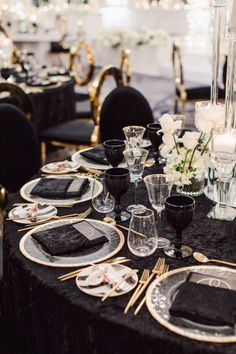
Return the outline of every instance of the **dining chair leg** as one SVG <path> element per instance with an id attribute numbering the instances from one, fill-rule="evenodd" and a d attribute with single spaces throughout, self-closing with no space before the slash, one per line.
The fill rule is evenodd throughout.
<path id="1" fill-rule="evenodd" d="M 182 98 L 182 108 L 181 113 L 185 115 L 186 113 L 186 102 L 187 104 L 186 100 L 183 100 Z"/>
<path id="2" fill-rule="evenodd" d="M 41 142 L 41 162 L 42 166 L 46 164 L 46 144 L 45 142 Z"/>
<path id="3" fill-rule="evenodd" d="M 175 97 L 174 102 L 174 114 L 178 114 L 178 99 L 179 98 Z"/>

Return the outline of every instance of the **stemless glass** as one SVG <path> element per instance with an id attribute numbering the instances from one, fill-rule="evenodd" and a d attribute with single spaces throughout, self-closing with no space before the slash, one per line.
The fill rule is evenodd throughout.
<path id="1" fill-rule="evenodd" d="M 165 209 L 167 221 L 172 225 L 176 232 L 176 237 L 173 243 L 168 247 L 163 250 L 165 254 L 172 258 L 178 259 L 182 259 L 188 257 L 192 255 L 192 249 L 188 246 L 182 244 L 182 231 L 189 226 L 192 220 L 194 208 L 195 208 L 195 202 L 193 198 L 188 196 L 174 195 L 175 196 L 170 196 L 166 198 L 165 205 Z"/>
<path id="2" fill-rule="evenodd" d="M 104 142 L 103 144 L 105 152 L 105 155 L 108 161 L 112 166 L 113 167 L 117 167 L 122 161 L 124 157 L 123 156 L 123 152 L 125 149 L 125 143 L 123 140 L 117 139 L 112 139 Z"/>
<path id="3" fill-rule="evenodd" d="M 100 213 L 107 213 L 112 212 L 115 206 L 115 200 L 113 196 L 108 192 L 105 182 L 105 173 L 102 173 L 98 178 L 93 180 L 92 191 L 92 205 L 95 210 Z M 96 185 L 96 180 L 97 180 L 101 183 L 102 187 L 102 189 L 101 193 L 97 195 Z"/>
<path id="4" fill-rule="evenodd" d="M 162 163 L 165 162 L 165 159 L 161 158 L 159 149 L 162 143 L 162 139 L 163 133 L 161 132 L 157 134 L 157 132 L 161 129 L 161 125 L 158 123 L 149 123 L 147 126 L 147 131 L 149 139 L 155 151 L 155 156 L 154 154 L 155 161 L 157 165 Z"/>
<path id="5" fill-rule="evenodd" d="M 125 150 L 124 149 L 123 154 L 124 155 L 127 165 L 127 166 L 130 172 L 130 181 L 134 183 L 135 187 L 134 200 L 135 198 L 135 204 L 129 205 L 127 209 L 130 213 L 131 212 L 143 206 L 137 203 L 137 194 L 138 184 L 142 179 L 142 177 L 146 160 L 148 155 L 148 150 L 147 150 L 140 148 L 129 148 Z"/>
<path id="6" fill-rule="evenodd" d="M 154 253 L 157 247 L 157 234 L 156 230 L 154 213 L 152 210 L 142 207 L 132 212 L 131 220 L 130 222 L 127 242 L 129 250 L 135 255 L 141 257 L 145 257 L 150 255 Z"/>
<path id="7" fill-rule="evenodd" d="M 126 147 L 129 148 L 141 147 L 144 134 L 145 130 L 146 130 L 144 127 L 140 126 L 127 126 L 123 128 L 123 131 L 125 135 L 126 139 Z"/>
<path id="8" fill-rule="evenodd" d="M 159 220 L 159 236 L 160 236 L 162 231 L 161 226 L 161 213 L 163 209 L 164 211 L 165 205 L 165 201 L 166 197 L 168 197 L 171 191 L 172 185 L 171 183 L 164 174 L 153 174 L 145 177 L 144 180 L 146 187 L 148 191 L 149 200 L 152 206 L 157 212 L 157 216 Z M 158 243 L 157 248 L 162 248 L 166 247 L 171 243 L 168 239 L 161 237 L 158 237 Z"/>
<path id="9" fill-rule="evenodd" d="M 122 195 L 126 193 L 129 187 L 130 181 L 130 177 L 129 170 L 124 168 L 120 168 L 116 167 L 117 168 L 111 168 L 106 170 L 105 173 L 105 183 L 108 190 L 115 199 L 115 208 L 114 213 L 111 213 L 108 215 L 115 219 L 115 221 L 120 222 L 126 221 L 130 218 L 130 214 L 128 212 L 122 211 L 122 208 L 120 204 L 120 200 Z"/>

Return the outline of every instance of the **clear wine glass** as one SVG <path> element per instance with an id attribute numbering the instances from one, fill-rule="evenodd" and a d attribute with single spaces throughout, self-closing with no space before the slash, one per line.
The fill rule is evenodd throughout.
<path id="1" fill-rule="evenodd" d="M 165 254 L 172 258 L 178 259 L 182 259 L 188 257 L 192 255 L 192 249 L 188 246 L 182 244 L 182 231 L 189 226 L 192 221 L 193 213 L 195 206 L 195 202 L 192 197 L 179 195 L 175 195 L 173 196 L 166 197 L 165 206 L 166 219 L 172 226 L 176 232 L 176 237 L 174 241 L 171 245 L 164 249 Z"/>
<path id="2" fill-rule="evenodd" d="M 153 174 L 145 177 L 144 180 L 146 187 L 148 192 L 149 200 L 153 208 L 156 210 L 157 214 L 159 228 L 158 243 L 157 248 L 162 248 L 167 247 L 170 243 L 171 242 L 167 239 L 159 236 L 162 234 L 161 221 L 161 213 L 164 209 L 165 207 L 165 201 L 166 197 L 168 197 L 171 191 L 172 185 L 172 183 L 167 179 L 166 175 L 162 174 Z"/>
<path id="3" fill-rule="evenodd" d="M 127 126 L 123 128 L 123 131 L 125 135 L 126 139 L 126 148 L 132 148 L 141 147 L 142 145 L 143 138 L 146 128 L 141 126 L 137 126 L 133 125 L 135 126 Z"/>
<path id="4" fill-rule="evenodd" d="M 128 168 L 130 172 L 130 181 L 134 183 L 135 187 L 134 191 L 134 195 L 135 203 L 127 207 L 127 211 L 131 212 L 144 206 L 141 206 L 143 205 L 137 203 L 137 196 L 138 184 L 142 179 L 142 177 L 146 160 L 149 152 L 147 150 L 140 148 L 129 148 L 125 150 L 124 149 L 123 154 Z"/>
<path id="5" fill-rule="evenodd" d="M 127 242 L 129 250 L 135 255 L 141 257 L 145 257 L 150 255 L 154 253 L 157 247 L 157 235 L 155 221 L 154 212 L 151 210 L 144 207 L 134 210 L 132 213 L 129 229 Z"/>

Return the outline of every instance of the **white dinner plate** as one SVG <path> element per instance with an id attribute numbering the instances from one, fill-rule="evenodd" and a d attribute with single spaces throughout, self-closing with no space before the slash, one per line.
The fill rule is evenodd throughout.
<path id="1" fill-rule="evenodd" d="M 104 263 L 104 264 L 93 265 L 81 271 L 76 278 L 76 284 L 81 291 L 89 295 L 99 297 L 103 297 L 112 287 L 114 285 L 123 279 L 132 269 L 128 267 L 120 264 L 108 264 Z M 138 281 L 138 277 L 136 273 L 133 274 L 118 287 L 118 290 L 111 294 L 111 297 L 116 297 L 125 294 L 133 289 L 136 285 Z"/>
<path id="2" fill-rule="evenodd" d="M 211 277 L 216 277 L 222 280 L 222 285 L 226 286 L 233 289 L 230 284 L 235 284 L 236 270 L 224 267 L 205 265 L 200 266 L 193 266 L 180 268 L 166 273 L 155 280 L 148 289 L 146 297 L 146 302 L 148 309 L 151 314 L 161 325 L 178 334 L 189 338 L 201 341 L 220 343 L 225 343 L 236 342 L 236 337 L 234 328 L 227 326 L 214 326 L 204 325 L 201 323 L 194 322 L 180 317 L 171 316 L 169 310 L 181 284 L 183 283 L 191 272 L 195 273 L 200 273 L 204 275 L 203 279 L 209 281 Z"/>
<path id="3" fill-rule="evenodd" d="M 111 167 L 111 166 L 107 164 L 103 164 L 97 163 L 86 158 L 81 155 L 81 152 L 87 151 L 93 148 L 87 148 L 82 150 L 81 150 L 74 153 L 71 158 L 72 160 L 72 161 L 76 162 L 82 166 L 84 166 L 88 168 L 102 170 L 106 170 Z M 117 167 L 126 167 L 126 163 L 124 162 L 118 165 L 120 166 Z"/>
<path id="4" fill-rule="evenodd" d="M 23 185 L 20 191 L 21 197 L 30 202 L 36 202 L 53 205 L 56 206 L 63 207 L 63 205 L 82 203 L 86 201 L 91 200 L 92 196 L 92 191 L 93 183 L 95 183 L 94 197 L 100 194 L 102 190 L 102 185 L 99 181 L 95 180 L 91 177 L 73 176 L 73 178 L 79 178 L 83 179 L 85 178 L 89 179 L 90 183 L 89 186 L 84 194 L 83 193 L 81 197 L 74 198 L 60 199 L 51 199 L 39 197 L 40 196 L 31 195 L 31 192 L 35 185 L 39 182 L 40 178 L 35 179 Z M 46 178 L 68 178 L 68 176 L 64 175 L 63 176 L 59 175 L 50 175 L 50 177 L 43 177 Z"/>
<path id="5" fill-rule="evenodd" d="M 55 162 L 44 165 L 41 169 L 41 170 L 43 173 L 54 174 L 65 174 L 71 172 L 75 172 L 79 169 L 80 165 L 76 162 L 72 161 L 66 161 L 65 167 L 64 167 L 61 165 L 65 162 L 63 161 L 59 161 L 61 162 Z"/>
<path id="6" fill-rule="evenodd" d="M 120 251 L 124 244 L 125 239 L 123 233 L 116 227 L 98 220 L 86 219 L 85 220 L 101 231 L 104 231 L 104 235 L 107 237 L 108 241 L 101 246 L 93 249 L 88 249 L 72 255 L 58 256 L 53 256 L 46 252 L 43 248 L 31 235 L 33 232 L 37 232 L 60 226 L 82 221 L 83 219 L 69 218 L 54 221 L 35 227 L 34 229 L 27 232 L 20 241 L 20 250 L 25 257 L 36 263 L 52 267 L 76 267 L 89 265 L 92 263 L 101 262 L 113 256 Z"/>
<path id="7" fill-rule="evenodd" d="M 20 224 L 25 224 L 40 223 L 46 221 L 50 219 L 57 214 L 57 210 L 55 206 L 46 204 L 40 204 L 42 203 L 37 204 L 36 211 L 35 215 L 36 219 L 32 218 L 30 220 L 31 211 L 33 206 L 34 208 L 35 204 L 36 203 L 30 203 L 28 204 L 24 204 L 17 207 L 13 209 L 9 212 L 8 217 L 13 221 Z"/>

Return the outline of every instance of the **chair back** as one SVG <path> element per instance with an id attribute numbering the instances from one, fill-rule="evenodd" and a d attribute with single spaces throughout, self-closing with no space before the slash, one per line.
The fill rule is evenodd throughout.
<path id="1" fill-rule="evenodd" d="M 183 85 L 184 83 L 183 69 L 182 56 L 180 48 L 177 44 L 173 43 L 172 53 L 172 57 L 173 71 L 176 88 L 178 88 L 179 85 Z"/>
<path id="2" fill-rule="evenodd" d="M 17 85 L 11 83 L 5 82 L 0 82 L 0 93 L 4 92 L 8 92 L 16 101 L 16 105 L 23 111 L 27 119 L 32 120 L 33 116 L 33 108 L 31 100 L 27 94 Z"/>
<path id="3" fill-rule="evenodd" d="M 38 139 L 33 129 L 31 124 L 22 111 L 17 107 L 10 104 L 1 103 L 0 106 L 0 152 L 1 150 L 0 159 L 0 184 L 10 191 L 13 192 L 17 191 L 24 183 L 36 173 L 37 173 L 40 167 L 40 152 Z"/>
<path id="4" fill-rule="evenodd" d="M 131 53 L 129 49 L 124 49 L 121 51 L 120 64 L 120 69 L 122 73 L 123 81 L 124 85 L 128 85 L 130 84 L 132 71 L 131 62 L 130 57 Z"/>
<path id="5" fill-rule="evenodd" d="M 116 87 L 123 86 L 123 80 L 121 71 L 117 68 L 112 66 L 107 66 L 103 68 L 102 68 L 95 78 L 90 86 L 89 86 L 88 90 L 90 98 L 92 117 L 94 121 L 95 125 L 94 131 L 91 137 L 91 143 L 92 145 L 96 145 L 100 139 L 99 134 L 100 136 L 100 114 L 102 102 L 101 98 L 101 94 L 102 88 L 107 78 L 111 77 L 114 79 Z"/>
<path id="6" fill-rule="evenodd" d="M 90 45 L 83 40 L 81 40 L 76 43 L 76 45 L 72 47 L 70 51 L 69 64 L 69 70 L 74 72 L 75 77 L 77 85 L 82 86 L 84 86 L 88 84 L 91 80 L 93 76 L 95 67 L 95 63 L 94 54 Z M 84 50 L 86 56 L 87 62 L 87 69 L 84 73 L 84 68 L 83 63 L 81 59 L 81 55 Z"/>
<path id="7" fill-rule="evenodd" d="M 152 110 L 147 100 L 140 92 L 133 88 L 129 86 L 123 86 L 115 88 L 110 94 L 108 94 L 103 103 L 101 108 L 100 119 L 100 136 L 102 142 L 109 139 L 125 139 L 124 134 L 122 128 L 126 126 L 133 125 L 140 125 L 145 126 L 149 123 L 154 121 Z"/>

